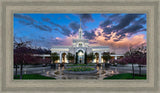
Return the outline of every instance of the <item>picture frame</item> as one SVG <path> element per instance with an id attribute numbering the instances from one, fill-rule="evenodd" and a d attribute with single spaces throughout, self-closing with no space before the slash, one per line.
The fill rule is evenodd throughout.
<path id="1" fill-rule="evenodd" d="M 124 0 L 116 1 L 106 0 L 108 1 L 100 0 L 88 0 L 90 1 L 80 0 L 77 1 L 73 0 L 65 0 L 67 1 L 61 0 L 58 1 L 54 0 L 50 1 L 50 0 L 43 1 L 33 0 L 35 1 L 30 0 L 26 1 L 25 0 L 17 1 L 5 0 L 1 0 L 1 28 L 0 36 L 1 34 L 0 49 L 1 68 L 0 75 L 1 73 L 0 82 L 0 90 L 2 93 L 9 92 L 17 92 L 21 91 L 22 93 L 29 92 L 41 93 L 48 92 L 56 93 L 59 92 L 66 92 L 70 93 L 81 92 L 85 92 L 89 93 L 90 92 L 94 93 L 99 92 L 97 93 L 110 92 L 110 93 L 117 92 L 122 93 L 127 92 L 131 93 L 136 92 L 145 93 L 147 92 L 156 93 L 160 92 L 159 85 L 160 87 L 159 79 L 160 75 L 159 68 L 160 67 L 159 62 L 159 35 L 160 35 L 159 30 L 159 4 L 160 4 L 159 0 L 146 0 L 148 1 L 138 0 L 133 1 L 131 0 Z M 146 13 L 147 15 L 147 80 L 91 80 L 13 80 L 13 23 L 13 13 Z"/>

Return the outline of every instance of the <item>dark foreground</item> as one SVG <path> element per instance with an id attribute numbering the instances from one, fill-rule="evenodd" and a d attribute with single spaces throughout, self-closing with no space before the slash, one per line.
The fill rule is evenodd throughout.
<path id="1" fill-rule="evenodd" d="M 146 79 L 146 75 L 144 73 L 143 75 L 135 74 L 135 77 L 133 78 L 133 77 L 132 73 L 122 73 L 124 74 L 119 74 L 115 75 L 105 78 L 104 79 L 104 80 L 111 79 L 142 79 Z"/>
<path id="2" fill-rule="evenodd" d="M 24 75 L 23 75 L 22 79 L 55 79 L 55 78 L 43 76 L 38 74 L 26 74 Z M 16 79 L 20 79 L 20 75 L 17 75 L 17 77 L 14 76 L 15 81 Z"/>

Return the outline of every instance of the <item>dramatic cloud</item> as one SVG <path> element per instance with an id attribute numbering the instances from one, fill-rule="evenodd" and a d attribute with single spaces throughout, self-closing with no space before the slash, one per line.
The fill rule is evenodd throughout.
<path id="1" fill-rule="evenodd" d="M 132 34 L 142 31 L 140 29 L 144 27 L 141 25 L 133 25 L 125 29 L 123 29 L 123 30 L 118 32 L 117 35 L 126 35 L 124 34 L 128 33 L 130 37 Z"/>
<path id="2" fill-rule="evenodd" d="M 67 46 L 71 46 L 72 44 L 72 40 L 78 38 L 78 33 L 77 33 L 80 26 L 79 18 L 81 18 L 81 22 L 84 35 L 83 35 L 85 39 L 88 39 L 89 41 L 90 46 L 109 46 L 111 51 L 112 52 L 116 52 L 117 54 L 121 54 L 125 53 L 130 45 L 135 46 L 133 47 L 138 46 L 146 43 L 146 32 L 147 28 L 146 23 L 146 14 L 61 14 L 63 15 L 57 14 L 47 14 L 43 15 L 35 14 L 16 14 L 14 15 L 15 19 L 14 33 L 17 39 L 18 38 L 22 38 L 26 40 L 33 40 L 35 44 L 35 46 L 40 46 L 50 48 L 53 46 L 63 45 Z M 35 28 L 40 30 L 42 32 L 38 32 Z M 23 26 L 21 25 L 25 25 L 24 27 L 20 27 L 18 26 Z"/>
<path id="3" fill-rule="evenodd" d="M 118 37 L 116 32 L 111 32 L 111 34 L 107 34 L 103 33 L 103 29 L 99 28 L 98 28 L 93 32 L 95 32 L 95 36 L 96 35 L 94 39 L 90 39 L 89 42 L 91 42 L 90 45 L 97 46 L 109 46 L 111 50 L 111 52 L 113 52 L 122 53 L 122 54 L 126 52 L 127 51 L 129 46 L 131 45 L 134 46 L 138 46 L 147 42 L 146 41 L 144 38 L 144 35 L 142 34 L 137 35 L 130 37 L 131 38 L 121 36 L 120 34 Z M 121 40 L 116 40 L 120 38 L 123 37 Z M 106 41 L 106 37 L 110 37 L 107 39 Z M 101 35 L 97 34 L 100 33 L 101 33 Z M 116 48 L 116 51 L 115 50 Z"/>
<path id="4" fill-rule="evenodd" d="M 96 28 L 98 29 L 94 29 L 96 30 L 91 32 L 90 34 L 88 31 L 86 35 L 90 36 L 94 35 L 94 37 L 88 37 L 89 39 L 90 46 L 109 46 L 110 48 L 110 52 L 116 52 L 118 54 L 122 54 L 126 52 L 128 50 L 129 46 L 135 46 L 133 47 L 139 46 L 146 43 L 146 39 L 145 41 L 144 36 L 143 34 L 135 35 L 133 35 L 133 36 L 129 38 L 127 37 L 122 38 L 122 39 L 115 42 L 115 40 L 121 37 L 121 35 L 117 36 L 116 34 L 118 33 L 114 32 L 110 33 L 112 34 L 107 34 L 103 33 L 103 29 L 99 28 Z M 60 44 L 67 46 L 71 46 L 72 45 L 72 41 L 73 39 L 77 39 L 78 37 L 78 35 L 70 35 L 72 36 L 67 36 L 64 38 L 55 38 L 64 42 Z M 107 40 L 105 40 L 106 38 L 107 35 L 110 38 Z M 86 34 L 86 31 L 85 32 Z"/>
<path id="5" fill-rule="evenodd" d="M 56 39 L 63 41 L 62 45 L 68 46 L 72 46 L 72 43 L 73 39 L 77 39 L 78 37 L 78 35 L 69 35 L 71 36 L 66 36 L 63 38 L 56 37 Z"/>
<path id="6" fill-rule="evenodd" d="M 127 26 L 137 17 L 139 16 L 136 14 L 128 14 L 124 16 L 120 21 L 118 25 L 113 28 L 113 30 L 118 30 L 122 29 Z"/>
<path id="7" fill-rule="evenodd" d="M 56 25 L 57 27 L 57 24 L 56 24 L 52 22 L 51 21 L 49 18 L 42 18 L 43 21 L 46 22 L 50 23 L 52 25 Z M 58 26 L 59 26 L 60 25 L 58 25 Z"/>
<path id="8" fill-rule="evenodd" d="M 54 38 L 56 39 L 52 39 L 51 41 L 53 45 L 62 45 L 63 44 L 63 40 L 62 40 L 59 38 Z"/>
<path id="9" fill-rule="evenodd" d="M 42 20 L 46 22 L 50 22 L 50 19 L 48 18 L 42 18 Z"/>
<path id="10" fill-rule="evenodd" d="M 55 28 L 52 30 L 59 31 L 59 29 L 57 28 Z"/>
<path id="11" fill-rule="evenodd" d="M 117 38 L 113 41 L 118 41 L 126 37 L 127 36 L 125 35 L 130 36 L 133 34 L 140 32 L 145 31 L 145 30 L 143 25 L 146 24 L 146 20 L 145 17 L 139 18 L 140 16 L 140 14 L 127 14 L 123 16 L 119 14 L 115 14 L 110 16 L 105 20 L 105 21 L 100 24 L 100 26 L 104 31 L 104 33 L 109 34 L 111 34 L 111 32 L 116 32 L 116 36 L 119 36 L 119 38 Z M 118 18 L 120 19 L 117 25 L 114 26 L 114 24 L 112 24 L 117 22 L 116 20 L 116 22 L 114 21 L 116 17 L 116 19 Z M 110 37 L 106 36 L 106 40 L 110 39 Z M 112 19 L 112 23 L 111 23 L 110 19 L 111 21 Z M 140 18 L 137 20 L 135 19 Z M 110 20 L 108 20 L 109 18 Z"/>
<path id="12" fill-rule="evenodd" d="M 109 17 L 105 14 L 101 14 L 102 17 L 107 18 Z"/>
<path id="13" fill-rule="evenodd" d="M 65 26 L 62 26 L 53 22 L 48 18 L 42 18 L 42 20 L 49 23 L 55 27 L 57 27 L 53 30 L 56 30 L 60 32 L 62 34 L 66 36 L 70 36 L 71 34 L 71 30 L 67 27 L 69 26 L 63 25 Z M 75 29 L 74 27 L 73 29 Z M 72 26 L 73 26 L 73 25 L 72 24 Z M 59 29 L 58 30 L 58 28 L 59 28 Z"/>
<path id="14" fill-rule="evenodd" d="M 143 17 L 138 20 L 133 23 L 135 24 L 139 24 L 146 25 L 146 17 L 147 16 Z"/>
<path id="15" fill-rule="evenodd" d="M 92 31 L 91 29 L 91 32 L 85 31 L 84 32 L 84 37 L 87 39 L 94 39 L 95 35 L 96 36 L 93 29 Z"/>
<path id="16" fill-rule="evenodd" d="M 18 14 L 14 14 L 14 17 L 17 18 L 22 19 L 18 21 L 20 22 L 19 23 L 23 24 L 24 25 L 30 25 L 43 31 L 47 31 L 51 32 L 52 30 L 52 28 L 46 25 L 44 25 L 36 21 L 31 17 L 27 15 Z"/>
<path id="17" fill-rule="evenodd" d="M 110 20 L 106 20 L 100 24 L 100 28 L 101 26 L 103 28 L 112 23 Z"/>
<path id="18" fill-rule="evenodd" d="M 63 35 L 70 36 L 71 32 L 68 28 L 69 27 L 64 26 L 60 26 L 58 27 L 62 30 L 60 31 Z"/>
<path id="19" fill-rule="evenodd" d="M 44 31 L 50 31 L 51 33 L 52 29 L 52 28 L 46 25 L 38 25 L 34 24 L 31 26 L 35 26 L 34 27 Z"/>
<path id="20" fill-rule="evenodd" d="M 21 20 L 19 20 L 19 24 L 20 23 L 24 25 L 31 25 L 32 23 Z"/>
<path id="21" fill-rule="evenodd" d="M 73 34 L 76 34 L 77 33 L 79 28 L 80 28 L 80 24 L 79 24 L 76 22 L 71 22 L 69 25 L 70 28 L 74 31 Z"/>
<path id="22" fill-rule="evenodd" d="M 146 18 L 144 17 L 140 19 L 139 18 L 138 22 L 144 25 L 145 23 L 146 25 Z"/>
<path id="23" fill-rule="evenodd" d="M 106 18 L 106 20 L 111 20 L 113 22 L 114 21 L 115 22 L 119 22 L 121 20 L 122 16 L 121 14 L 115 14 L 109 15 L 105 14 L 101 14 L 102 17 Z"/>
<path id="24" fill-rule="evenodd" d="M 114 14 L 108 17 L 111 18 L 116 18 L 121 15 L 119 14 Z"/>
<path id="25" fill-rule="evenodd" d="M 94 20 L 91 14 L 79 14 L 79 15 L 84 26 L 85 26 L 85 23 L 88 22 L 93 22 Z"/>
<path id="26" fill-rule="evenodd" d="M 32 43 L 36 46 L 42 46 L 40 47 L 44 46 L 42 47 L 52 48 L 52 46 L 55 46 L 64 45 L 64 40 L 60 38 L 56 37 L 57 38 L 51 37 L 49 37 L 45 38 L 40 36 L 39 38 L 41 39 L 32 40 Z M 45 41 L 45 42 L 44 43 L 44 41 Z M 42 44 L 42 42 L 43 42 L 43 43 Z"/>
<path id="27" fill-rule="evenodd" d="M 71 34 L 71 30 L 66 26 L 62 26 L 57 24 L 53 24 L 61 30 L 58 30 L 60 33 L 66 36 L 70 36 Z"/>
<path id="28" fill-rule="evenodd" d="M 27 15 L 18 14 L 14 14 L 15 19 L 16 18 L 23 19 L 30 22 L 30 24 L 33 24 L 34 22 L 38 22 L 36 21 L 31 17 Z"/>

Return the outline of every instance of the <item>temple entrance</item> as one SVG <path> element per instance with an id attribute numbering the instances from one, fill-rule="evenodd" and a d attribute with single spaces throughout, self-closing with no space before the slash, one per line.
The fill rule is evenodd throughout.
<path id="1" fill-rule="evenodd" d="M 62 53 L 62 63 L 67 63 L 67 57 L 66 59 L 67 54 L 66 53 Z"/>
<path id="2" fill-rule="evenodd" d="M 81 50 L 80 49 L 77 53 L 77 63 L 80 64 L 84 64 L 84 52 Z"/>
<path id="3" fill-rule="evenodd" d="M 98 65 L 99 61 L 99 54 L 97 53 L 95 53 L 95 61 Z"/>

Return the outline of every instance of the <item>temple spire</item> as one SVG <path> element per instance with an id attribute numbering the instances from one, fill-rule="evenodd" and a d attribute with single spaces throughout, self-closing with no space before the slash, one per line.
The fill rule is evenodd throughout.
<path id="1" fill-rule="evenodd" d="M 79 35 L 79 39 L 83 39 L 83 31 L 81 27 L 81 19 L 80 17 L 80 22 Z"/>
<path id="2" fill-rule="evenodd" d="M 81 17 L 80 19 L 80 30 L 81 28 Z"/>

